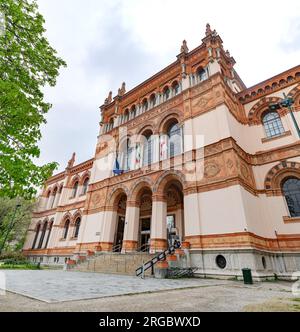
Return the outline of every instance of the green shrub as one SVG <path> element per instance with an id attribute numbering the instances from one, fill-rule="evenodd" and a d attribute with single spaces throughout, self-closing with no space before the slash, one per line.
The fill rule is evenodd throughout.
<path id="1" fill-rule="evenodd" d="M 27 261 L 23 261 L 15 259 L 6 259 L 1 261 L 4 262 L 4 265 L 21 265 L 27 264 L 31 263 Z"/>
<path id="2" fill-rule="evenodd" d="M 0 269 L 39 269 L 38 265 L 31 263 L 25 256 L 20 253 L 11 252 L 7 252 L 0 255 Z"/>
<path id="3" fill-rule="evenodd" d="M 17 261 L 21 261 L 26 262 L 27 260 L 27 256 L 26 258 L 23 254 L 14 252 L 5 252 L 0 255 L 0 261 L 3 261 L 11 259 Z"/>

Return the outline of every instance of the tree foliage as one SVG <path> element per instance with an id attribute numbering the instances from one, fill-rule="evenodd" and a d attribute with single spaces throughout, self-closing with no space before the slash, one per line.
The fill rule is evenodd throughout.
<path id="1" fill-rule="evenodd" d="M 40 153 L 38 142 L 41 137 L 40 126 L 46 122 L 45 115 L 52 106 L 44 100 L 43 88 L 48 85 L 54 87 L 59 73 L 59 69 L 66 64 L 57 54 L 45 37 L 44 18 L 38 11 L 37 1 L 21 0 L 0 0 L 0 11 L 5 19 L 4 33 L 0 33 L 0 196 L 13 198 L 19 196 L 31 199 L 36 193 L 36 188 L 41 185 L 51 174 L 58 164 L 52 163 L 42 166 L 37 166 L 33 160 L 39 157 Z"/>
<path id="2" fill-rule="evenodd" d="M 0 197 L 0 249 L 4 244 L 4 251 L 17 251 L 22 250 L 25 239 L 27 230 L 31 221 L 31 214 L 34 206 L 33 202 L 21 198 L 9 199 L 11 198 Z M 9 235 L 6 242 L 4 243 L 7 234 Z M 19 203 L 19 208 L 16 208 Z"/>

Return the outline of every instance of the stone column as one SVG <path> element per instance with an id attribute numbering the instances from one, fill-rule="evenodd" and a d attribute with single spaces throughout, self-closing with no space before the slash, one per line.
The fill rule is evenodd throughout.
<path id="1" fill-rule="evenodd" d="M 58 195 L 59 195 L 58 192 L 58 190 L 54 198 L 53 204 L 53 208 L 56 208 L 57 207 Z"/>
<path id="2" fill-rule="evenodd" d="M 62 196 L 62 191 L 60 194 L 58 191 L 57 198 L 56 207 L 62 204 L 60 204 L 60 203 Z"/>
<path id="3" fill-rule="evenodd" d="M 39 231 L 35 245 L 35 248 L 33 249 L 43 249 L 41 248 L 43 247 L 39 248 L 39 244 L 42 234 L 43 230 L 43 226 L 42 225 Z"/>
<path id="4" fill-rule="evenodd" d="M 152 138 L 152 148 L 153 158 L 152 163 L 156 163 L 160 161 L 160 138 L 159 134 L 154 134 Z"/>
<path id="5" fill-rule="evenodd" d="M 47 240 L 49 233 L 49 226 L 48 224 L 46 230 L 42 245 L 41 249 L 46 249 L 46 246 L 45 248 Z"/>
<path id="6" fill-rule="evenodd" d="M 57 239 L 57 234 L 60 230 L 59 226 L 54 223 L 53 224 L 51 229 L 49 229 L 50 233 L 49 240 L 47 246 L 47 248 L 51 248 L 56 247 L 56 245 L 57 242 L 54 241 Z"/>
<path id="7" fill-rule="evenodd" d="M 47 201 L 46 210 L 50 210 L 51 208 L 52 203 L 54 198 L 52 194 L 52 192 Z"/>
<path id="8" fill-rule="evenodd" d="M 162 104 L 161 103 L 161 95 L 162 94 L 158 93 L 156 99 L 156 105 Z"/>
<path id="9" fill-rule="evenodd" d="M 137 250 L 138 246 L 139 226 L 140 208 L 135 205 L 134 202 L 127 202 L 124 233 L 123 241 L 122 252 L 133 252 Z"/>
<path id="10" fill-rule="evenodd" d="M 102 121 L 100 124 L 99 136 L 100 136 L 104 133 L 105 125 Z"/>
<path id="11" fill-rule="evenodd" d="M 178 231 L 178 236 L 179 236 L 181 241 L 183 241 L 184 233 L 184 212 L 182 208 L 181 208 L 176 211 L 175 216 L 176 227 Z"/>
<path id="12" fill-rule="evenodd" d="M 167 228 L 166 224 L 167 212 L 167 203 L 163 198 L 154 196 L 153 199 L 152 209 L 151 232 L 151 242 L 150 253 L 154 253 L 163 251 L 163 250 L 167 249 L 168 244 L 167 243 Z"/>
<path id="13" fill-rule="evenodd" d="M 104 216 L 102 233 L 101 234 L 101 239 L 100 243 L 101 249 L 102 251 L 107 252 L 111 251 L 114 244 L 116 231 L 117 223 L 117 211 L 106 211 Z"/>

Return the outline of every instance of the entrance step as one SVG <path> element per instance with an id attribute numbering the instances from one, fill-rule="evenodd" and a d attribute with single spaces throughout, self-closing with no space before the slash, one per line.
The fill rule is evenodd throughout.
<path id="1" fill-rule="evenodd" d="M 68 270 L 74 271 L 87 272 L 110 273 L 115 274 L 136 275 L 136 269 L 144 263 L 152 259 L 154 256 L 150 254 L 142 253 L 119 254 L 113 253 L 102 253 L 92 257 L 87 258 L 87 260 L 76 264 L 77 265 L 70 265 Z M 151 276 L 151 270 L 144 274 Z"/>

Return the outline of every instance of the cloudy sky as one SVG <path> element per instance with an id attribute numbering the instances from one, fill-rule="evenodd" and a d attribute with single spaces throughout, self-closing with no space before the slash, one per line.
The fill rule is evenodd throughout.
<path id="1" fill-rule="evenodd" d="M 46 99 L 54 105 L 47 117 L 48 124 L 43 127 L 43 138 L 40 143 L 41 153 L 40 164 L 56 161 L 60 164 L 59 171 L 64 169 L 73 152 L 77 152 L 77 163 L 93 157 L 98 133 L 100 116 L 99 108 L 111 89 L 115 95 L 124 80 L 127 84 L 127 90 L 132 88 L 175 60 L 183 39 L 187 40 L 190 50 L 198 46 L 204 36 L 205 26 L 208 22 L 221 36 L 224 42 L 224 47 L 229 50 L 237 62 L 236 69 L 247 86 L 253 85 L 294 66 L 300 64 L 300 0 L 253 0 L 248 2 L 236 0 L 217 0 L 211 1 L 189 0 L 37 0 L 42 14 L 46 20 L 47 36 L 52 45 L 69 66 L 62 70 L 55 88 L 46 89 Z"/>

